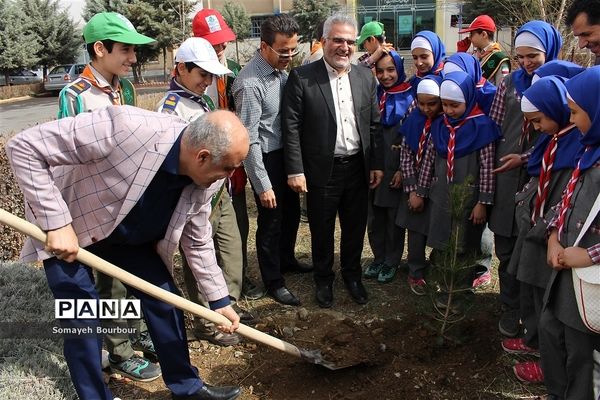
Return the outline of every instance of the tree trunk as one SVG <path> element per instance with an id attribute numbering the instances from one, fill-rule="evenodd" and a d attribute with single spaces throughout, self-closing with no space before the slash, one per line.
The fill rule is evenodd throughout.
<path id="1" fill-rule="evenodd" d="M 540 12 L 541 18 L 543 21 L 547 21 L 546 11 L 545 9 L 544 0 L 538 0 Z"/>
<path id="2" fill-rule="evenodd" d="M 138 64 L 136 63 L 137 64 L 133 64 L 132 69 L 133 76 L 134 80 L 134 83 L 140 83 L 139 80 L 138 69 Z"/>
<path id="3" fill-rule="evenodd" d="M 559 29 L 561 21 L 562 21 L 564 12 L 566 5 L 566 0 L 561 0 L 560 6 L 555 20 L 553 25 L 558 29 Z"/>
<path id="4" fill-rule="evenodd" d="M 166 57 L 166 47 L 163 47 L 163 82 L 167 82 L 167 74 Z"/>
<path id="5" fill-rule="evenodd" d="M 238 64 L 240 64 L 239 51 L 238 42 L 237 38 L 235 41 L 236 53 L 236 59 Z"/>

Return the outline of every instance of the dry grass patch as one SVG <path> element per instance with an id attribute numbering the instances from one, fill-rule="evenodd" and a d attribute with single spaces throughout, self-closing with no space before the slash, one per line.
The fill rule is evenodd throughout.
<path id="1" fill-rule="evenodd" d="M 44 92 L 43 83 L 38 83 L 34 84 L 24 85 L 20 85 L 0 86 L 0 100 L 14 98 L 14 97 L 29 96 L 34 94 L 38 94 Z"/>

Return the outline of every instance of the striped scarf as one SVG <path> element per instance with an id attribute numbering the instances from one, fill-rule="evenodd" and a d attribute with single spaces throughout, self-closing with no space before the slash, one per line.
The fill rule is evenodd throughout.
<path id="1" fill-rule="evenodd" d="M 473 118 L 479 117 L 485 115 L 476 105 L 471 111 L 467 117 L 463 119 L 460 123 L 455 126 L 451 125 L 446 114 L 443 115 L 443 120 L 444 124 L 449 131 L 449 136 L 447 148 L 447 180 L 449 184 L 453 181 L 454 173 L 454 154 L 456 143 L 456 131 L 461 127 L 468 121 Z"/>
<path id="2" fill-rule="evenodd" d="M 545 210 L 545 204 L 548 197 L 549 188 L 559 139 L 571 131 L 576 126 L 570 125 L 565 128 L 553 136 L 546 148 L 542 160 L 542 162 L 534 208 L 531 218 L 531 224 L 534 225 L 537 219 L 543 217 Z"/>

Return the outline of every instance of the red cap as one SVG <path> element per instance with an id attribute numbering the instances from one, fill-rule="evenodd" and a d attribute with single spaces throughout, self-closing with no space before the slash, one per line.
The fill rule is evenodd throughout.
<path id="1" fill-rule="evenodd" d="M 463 29 L 458 32 L 460 34 L 470 32 L 479 29 L 494 32 L 496 31 L 496 27 L 494 21 L 490 16 L 486 15 L 478 15 L 472 22 L 468 28 Z"/>
<path id="2" fill-rule="evenodd" d="M 200 37 L 206 39 L 212 45 L 217 45 L 226 42 L 232 41 L 236 39 L 236 35 L 230 28 L 224 20 L 221 14 L 217 10 L 211 9 L 201 9 L 195 16 L 192 23 L 192 29 L 194 37 Z"/>

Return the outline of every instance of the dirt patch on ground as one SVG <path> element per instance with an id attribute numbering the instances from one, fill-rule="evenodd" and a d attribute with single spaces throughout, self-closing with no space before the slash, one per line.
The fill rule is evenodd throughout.
<path id="1" fill-rule="evenodd" d="M 496 326 L 500 311 L 496 298 L 496 287 L 492 286 L 472 296 L 472 305 L 465 319 L 451 328 L 450 333 L 455 340 L 437 344 L 436 324 L 430 298 L 413 296 L 407 286 L 405 273 L 399 272 L 394 282 L 384 285 L 370 281 L 366 283 L 370 296 L 369 304 L 362 306 L 353 303 L 340 282 L 336 282 L 334 307 L 329 310 L 320 309 L 313 298 L 311 274 L 287 276 L 288 286 L 302 298 L 303 306 L 299 308 L 281 306 L 269 299 L 263 299 L 242 305 L 254 310 L 260 319 L 256 328 L 305 349 L 321 351 L 323 358 L 337 365 L 350 367 L 333 371 L 262 345 L 246 341 L 236 346 L 224 348 L 197 341 L 190 341 L 191 361 L 199 368 L 204 379 L 212 384 L 238 384 L 244 388 L 243 400 L 266 399 L 394 399 L 532 399 L 543 393 L 543 386 L 521 386 L 512 375 L 512 365 L 523 358 L 503 354 L 500 345 L 501 338 Z M 170 395 L 160 379 L 149 384 L 116 382 L 110 383 L 114 393 L 128 399 L 169 399 Z"/>
<path id="2" fill-rule="evenodd" d="M 466 318 L 452 327 L 450 333 L 454 340 L 439 346 L 436 335 L 437 323 L 433 317 L 433 306 L 430 297 L 417 297 L 408 289 L 406 271 L 400 271 L 393 282 L 386 284 L 369 281 L 365 282 L 369 295 L 369 303 L 361 307 L 351 300 L 340 280 L 334 282 L 335 303 L 331 310 L 319 309 L 314 298 L 314 288 L 311 274 L 286 275 L 287 286 L 302 300 L 302 308 L 282 306 L 267 298 L 240 304 L 259 316 L 258 329 L 305 349 L 319 349 L 325 359 L 339 366 L 353 366 L 333 371 L 262 345 L 246 341 L 236 346 L 224 348 L 193 340 L 189 341 L 191 362 L 198 367 L 204 380 L 214 385 L 235 384 L 243 387 L 242 400 L 369 399 L 383 400 L 492 399 L 532 399 L 544 392 L 542 386 L 522 386 L 513 376 L 512 365 L 523 358 L 503 354 L 500 345 L 501 337 L 497 330 L 497 322 L 500 314 L 497 279 L 487 288 L 471 297 L 472 306 L 466 314 Z M 115 396 L 130 400 L 146 399 L 165 400 L 172 398 L 161 378 L 149 383 L 141 383 L 112 379 L 109 384 Z M 0 230 L 3 239 L 2 258 L 11 260 L 21 246 L 22 236 L 10 230 Z M 301 224 L 297 246 L 298 257 L 310 262 L 310 235 L 306 224 Z M 2 200 L 2 207 L 22 216 L 22 204 L 16 195 Z M 258 283 L 256 255 L 252 250 L 249 255 L 251 274 Z M 251 209 L 251 232 L 255 229 L 255 216 Z M 11 176 L 4 160 L 0 158 L 6 176 Z M 4 186 L 5 192 L 16 185 L 11 181 Z M 254 250 L 253 232 L 247 247 Z M 254 201 L 249 192 L 248 203 L 251 208 Z M 365 244 L 365 257 L 369 257 L 369 248 Z M 53 377 L 45 377 L 50 383 Z"/>

